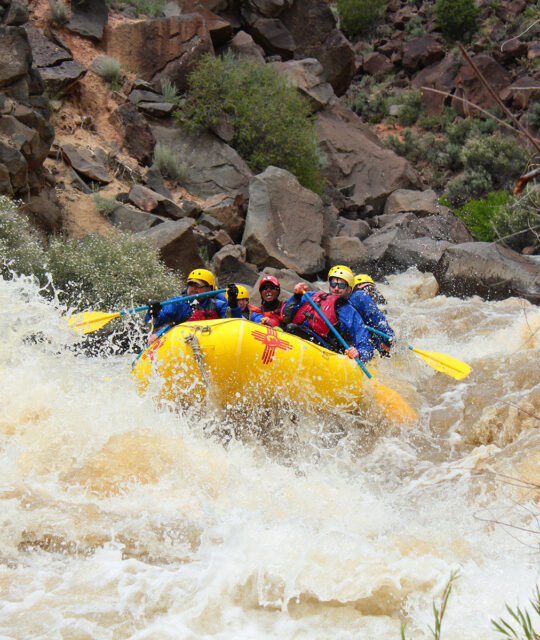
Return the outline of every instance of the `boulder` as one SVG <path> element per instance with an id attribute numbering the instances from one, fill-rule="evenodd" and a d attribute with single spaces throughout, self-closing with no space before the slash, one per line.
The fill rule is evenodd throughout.
<path id="1" fill-rule="evenodd" d="M 23 78 L 28 72 L 30 68 L 32 60 L 32 54 L 26 33 L 23 28 L 15 26 L 0 26 L 0 88 L 10 85 Z"/>
<path id="2" fill-rule="evenodd" d="M 110 183 L 112 180 L 105 166 L 98 158 L 96 154 L 73 144 L 66 144 L 61 147 L 62 154 L 65 160 L 72 167 L 80 174 L 90 180 L 106 184 Z"/>
<path id="3" fill-rule="evenodd" d="M 368 261 L 368 252 L 360 239 L 356 237 L 337 236 L 329 238 L 327 244 L 327 255 L 326 268 L 330 268 L 334 264 L 344 264 L 350 267 L 354 271 L 359 271 Z"/>
<path id="4" fill-rule="evenodd" d="M 234 36 L 227 46 L 227 50 L 234 54 L 235 56 L 242 57 L 251 58 L 260 62 L 264 62 L 264 49 L 255 43 L 251 35 L 241 30 Z"/>
<path id="5" fill-rule="evenodd" d="M 145 231 L 161 223 L 166 222 L 164 218 L 142 211 L 130 207 L 120 203 L 119 205 L 108 217 L 110 222 L 116 227 L 126 232 L 136 233 Z"/>
<path id="6" fill-rule="evenodd" d="M 128 196 L 129 201 L 141 210 L 158 216 L 175 220 L 186 217 L 184 211 L 170 199 L 163 196 L 140 184 L 134 184 L 131 189 Z"/>
<path id="7" fill-rule="evenodd" d="M 193 232 L 194 220 L 187 218 L 176 221 L 167 221 L 134 235 L 150 240 L 159 250 L 161 259 L 167 266 L 181 273 L 186 277 L 193 269 L 204 267 L 204 263 L 198 252 L 198 247 Z"/>
<path id="8" fill-rule="evenodd" d="M 454 81 L 455 91 L 456 96 L 464 98 L 486 110 L 495 105 L 496 101 L 468 64 L 462 66 Z M 503 67 L 494 60 L 492 56 L 486 53 L 480 53 L 471 58 L 496 95 L 511 84 L 511 74 Z M 469 115 L 470 107 L 458 100 L 452 100 L 452 106 L 459 115 L 465 116 Z"/>
<path id="9" fill-rule="evenodd" d="M 248 195 L 249 181 L 253 174 L 245 162 L 234 149 L 210 133 L 193 132 L 181 127 L 170 128 L 154 124 L 151 128 L 156 140 L 170 147 L 186 165 L 186 174 L 183 185 L 186 189 L 202 198 L 225 193 L 234 196 L 238 193 Z"/>
<path id="10" fill-rule="evenodd" d="M 141 165 L 149 165 L 152 161 L 155 143 L 155 138 L 146 120 L 133 104 L 126 103 L 119 106 L 110 116 L 110 122 L 122 132 L 124 144 L 130 155 L 134 157 Z"/>
<path id="11" fill-rule="evenodd" d="M 98 40 L 102 39 L 104 27 L 107 23 L 108 19 L 108 8 L 106 0 L 71 0 L 71 17 L 66 27 L 71 31 Z"/>
<path id="12" fill-rule="evenodd" d="M 538 258 L 526 257 L 492 243 L 480 242 L 472 242 L 450 247 L 445 250 L 438 264 L 434 274 L 439 284 L 441 293 L 461 297 L 477 295 L 489 300 L 505 299 L 510 296 L 523 297 L 536 304 L 540 304 L 540 262 Z"/>
<path id="13" fill-rule="evenodd" d="M 267 53 L 280 56 L 286 60 L 292 57 L 297 47 L 296 42 L 288 30 L 278 18 L 269 18 L 259 17 L 249 24 L 249 30 L 255 41 L 261 45 Z"/>
<path id="14" fill-rule="evenodd" d="M 292 60 L 285 62 L 277 62 L 273 64 L 278 70 L 286 75 L 290 83 L 297 88 L 302 95 L 307 98 L 311 106 L 313 112 L 323 109 L 335 95 L 331 85 L 326 81 L 323 68 L 319 61 L 313 58 L 301 60 Z"/>
<path id="15" fill-rule="evenodd" d="M 117 58 L 121 63 L 123 68 L 136 74 L 151 84 L 153 89 L 159 92 L 161 79 L 168 78 L 182 93 L 187 87 L 187 76 L 194 64 L 203 54 L 215 52 L 204 17 L 197 12 L 168 18 L 118 22 L 113 25 L 109 24 L 105 28 L 103 45 L 107 55 Z"/>
<path id="16" fill-rule="evenodd" d="M 336 28 L 336 20 L 328 3 L 324 0 L 294 0 L 280 14 L 280 19 L 293 38 L 297 46 L 294 52 L 294 59 L 317 58 L 323 67 L 326 79 L 332 86 L 337 96 L 343 95 L 349 86 L 356 70 L 355 52 L 352 46 L 342 33 Z"/>
<path id="17" fill-rule="evenodd" d="M 54 95 L 68 92 L 73 86 L 86 72 L 86 68 L 76 60 L 67 60 L 57 65 L 49 67 L 44 67 L 39 69 L 41 77 L 46 88 L 51 95 Z"/>
<path id="18" fill-rule="evenodd" d="M 370 52 L 362 55 L 362 68 L 364 72 L 372 76 L 377 77 L 383 76 L 393 70 L 394 66 L 391 60 L 385 55 L 379 52 Z"/>
<path id="19" fill-rule="evenodd" d="M 406 189 L 419 188 L 421 184 L 420 177 L 408 161 L 386 148 L 369 127 L 349 109 L 335 101 L 332 105 L 317 114 L 316 128 L 319 139 L 328 161 L 324 174 L 332 185 L 342 188 L 347 188 L 348 197 L 359 207 L 371 206 L 375 213 L 380 213 L 388 196 L 397 189 Z"/>
<path id="20" fill-rule="evenodd" d="M 292 268 L 295 272 L 311 276 L 324 268 L 324 251 L 321 246 L 323 235 L 323 205 L 321 199 L 311 191 L 301 186 L 296 177 L 287 171 L 271 166 L 251 180 L 249 188 L 249 203 L 242 243 L 246 247 L 248 260 L 260 267 Z"/>
<path id="21" fill-rule="evenodd" d="M 424 191 L 401 189 L 396 189 L 388 198 L 385 204 L 384 211 L 385 214 L 390 213 L 413 212 L 416 216 L 421 217 L 432 215 L 439 213 L 440 207 L 436 193 L 431 189 Z"/>
<path id="22" fill-rule="evenodd" d="M 452 92 L 457 74 L 459 69 L 459 65 L 453 55 L 448 55 L 443 59 L 420 70 L 413 78 L 411 83 L 413 87 L 421 90 L 425 87 L 448 93 Z M 439 93 L 423 90 L 422 92 L 422 101 L 430 113 L 438 113 L 442 112 L 447 96 Z"/>
<path id="23" fill-rule="evenodd" d="M 220 224 L 235 242 L 240 242 L 244 230 L 245 220 L 246 199 L 242 194 L 238 194 L 234 197 L 227 194 L 218 194 L 207 199 L 202 206 L 203 210 L 207 212 L 220 221 Z"/>
<path id="24" fill-rule="evenodd" d="M 8 4 L 7 12 L 4 17 L 4 24 L 12 26 L 20 26 L 27 22 L 28 18 L 28 0 L 12 0 L 6 4 Z"/>
<path id="25" fill-rule="evenodd" d="M 258 271 L 255 266 L 246 262 L 246 249 L 240 245 L 226 245 L 213 256 L 211 264 L 213 271 L 221 283 L 241 283 L 250 286 L 254 285 L 258 278 Z"/>
<path id="26" fill-rule="evenodd" d="M 402 66 L 410 75 L 419 69 L 435 63 L 444 58 L 445 54 L 445 47 L 433 37 L 426 36 L 424 37 L 416 37 L 404 42 L 402 56 Z"/>

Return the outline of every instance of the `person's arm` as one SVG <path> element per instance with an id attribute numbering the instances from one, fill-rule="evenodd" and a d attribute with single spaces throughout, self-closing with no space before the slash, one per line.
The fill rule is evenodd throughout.
<path id="1" fill-rule="evenodd" d="M 308 289 L 307 284 L 302 282 L 295 285 L 293 295 L 283 304 L 282 312 L 283 322 L 284 326 L 291 323 L 298 309 L 302 303 L 302 296 Z"/>
<path id="2" fill-rule="evenodd" d="M 154 300 L 149 306 L 151 307 L 145 316 L 145 323 L 150 322 L 153 318 L 154 322 L 154 328 L 157 329 L 166 324 L 178 324 L 188 319 L 192 312 L 191 306 L 186 302 L 182 301 L 165 305 L 158 302 L 157 305 Z"/>
<path id="3" fill-rule="evenodd" d="M 350 301 L 353 306 L 360 314 L 365 324 L 373 328 L 388 334 L 392 339 L 395 335 L 384 314 L 373 300 L 369 293 L 362 290 L 357 290 L 351 296 Z M 372 339 L 377 345 L 384 344 L 388 347 L 392 345 L 392 341 L 376 335 L 377 334 L 371 334 Z"/>
<path id="4" fill-rule="evenodd" d="M 373 356 L 373 345 L 370 339 L 369 333 L 361 317 L 351 304 L 347 303 L 337 308 L 337 314 L 343 329 L 348 332 L 352 340 L 352 345 L 358 352 L 358 357 L 364 362 L 368 362 Z"/>

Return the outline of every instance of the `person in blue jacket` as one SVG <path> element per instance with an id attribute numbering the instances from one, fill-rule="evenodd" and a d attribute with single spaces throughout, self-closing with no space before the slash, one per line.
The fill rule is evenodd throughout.
<path id="1" fill-rule="evenodd" d="M 376 303 L 368 287 L 373 281 L 370 277 L 365 274 L 359 274 L 354 277 L 354 288 L 349 300 L 351 304 L 358 312 L 366 325 L 389 335 L 390 339 L 385 338 L 374 333 L 369 333 L 374 346 L 382 356 L 389 357 L 394 336 L 394 332 L 388 323 L 385 316 Z"/>
<path id="2" fill-rule="evenodd" d="M 337 266 L 329 270 L 329 287 L 330 293 L 318 292 L 311 296 L 325 316 L 347 342 L 352 344 L 344 353 L 352 359 L 359 357 L 365 363 L 373 357 L 373 345 L 363 320 L 347 299 L 352 292 L 353 280 L 353 273 L 347 267 Z M 283 318 L 286 325 L 286 331 L 322 345 L 327 348 L 336 351 L 343 350 L 333 333 L 312 307 L 308 301 L 303 301 L 302 297 L 309 287 L 302 282 L 295 285 L 293 294 L 285 304 L 283 308 Z"/>
<path id="3" fill-rule="evenodd" d="M 197 298 L 187 301 L 180 301 L 165 305 L 157 301 L 151 301 L 145 319 L 146 324 L 153 319 L 153 329 L 157 330 L 166 325 L 176 325 L 186 321 L 207 320 L 227 317 L 229 308 L 231 317 L 242 318 L 242 310 L 238 304 L 238 288 L 233 284 L 227 288 L 227 299 L 221 294 Z M 215 278 L 211 271 L 204 269 L 195 269 L 188 275 L 186 295 L 194 295 L 198 293 L 204 293 L 215 289 Z M 158 334 L 154 331 L 149 339 L 150 344 L 157 338 Z"/>

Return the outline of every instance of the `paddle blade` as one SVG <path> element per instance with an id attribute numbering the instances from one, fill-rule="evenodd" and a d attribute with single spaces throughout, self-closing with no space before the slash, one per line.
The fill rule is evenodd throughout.
<path id="1" fill-rule="evenodd" d="M 394 390 L 380 382 L 374 380 L 373 383 L 375 390 L 376 399 L 386 417 L 394 424 L 412 424 L 418 422 L 418 415 L 410 406 L 400 394 Z"/>
<path id="2" fill-rule="evenodd" d="M 422 357 L 426 363 L 436 370 L 444 373 L 458 380 L 465 378 L 471 372 L 471 367 L 466 363 L 458 360 L 445 354 L 431 351 L 426 351 L 411 347 L 410 349 Z"/>
<path id="3" fill-rule="evenodd" d="M 122 313 L 84 312 L 70 317 L 67 323 L 68 327 L 82 334 L 86 334 L 97 330 L 104 326 L 108 322 L 114 318 L 119 317 Z"/>

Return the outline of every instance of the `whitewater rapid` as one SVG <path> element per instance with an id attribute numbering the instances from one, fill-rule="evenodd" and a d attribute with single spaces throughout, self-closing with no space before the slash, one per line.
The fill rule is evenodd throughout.
<path id="1" fill-rule="evenodd" d="M 432 638 L 433 612 L 452 573 L 457 572 L 443 622 L 441 639 L 458 640 L 500 638 L 489 621 L 506 615 L 505 605 L 526 607 L 539 578 L 540 418 L 540 309 L 516 298 L 498 302 L 437 296 L 433 277 L 413 270 L 391 278 L 380 288 L 388 301 L 387 313 L 403 345 L 390 360 L 380 361 L 380 376 L 406 397 L 421 416 L 418 426 L 396 429 L 347 414 L 322 416 L 315 411 L 292 415 L 286 411 L 235 425 L 237 437 L 223 439 L 223 418 L 208 411 L 180 411 L 153 401 L 153 388 L 140 397 L 129 374 L 133 353 L 88 358 L 80 347 L 81 338 L 63 325 L 60 305 L 43 300 L 30 279 L 0 280 L 1 481 L 0 574 L 0 637 L 14 639 L 271 639 L 398 639 L 403 621 L 407 639 Z M 472 365 L 472 375 L 459 382 L 433 370 L 405 347 L 410 345 L 451 355 Z"/>

